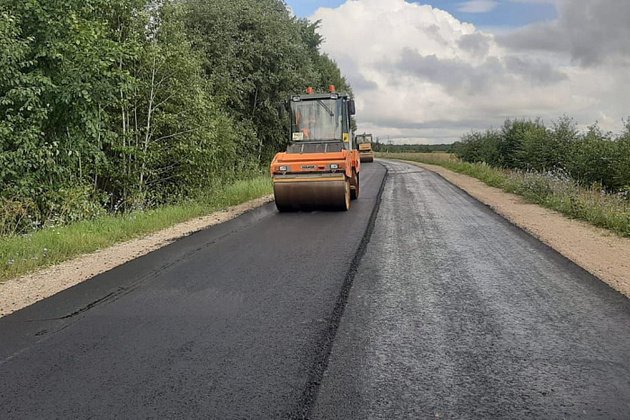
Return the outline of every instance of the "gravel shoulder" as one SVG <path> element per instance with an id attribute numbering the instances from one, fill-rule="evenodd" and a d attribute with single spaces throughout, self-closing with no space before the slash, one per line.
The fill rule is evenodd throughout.
<path id="1" fill-rule="evenodd" d="M 570 219 L 557 212 L 527 202 L 521 197 L 490 186 L 472 177 L 454 172 L 439 166 L 408 161 L 404 161 L 438 174 L 517 226 L 526 231 L 570 260 L 626 296 L 630 298 L 630 239 L 620 237 L 604 229 L 598 228 L 581 221 Z"/>
<path id="2" fill-rule="evenodd" d="M 5 316 L 55 294 L 59 292 L 139 257 L 163 247 L 178 239 L 209 227 L 235 218 L 248 211 L 261 206 L 272 201 L 274 196 L 269 195 L 198 218 L 184 222 L 142 238 L 135 239 L 84 255 L 57 265 L 0 284 L 0 317 Z"/>

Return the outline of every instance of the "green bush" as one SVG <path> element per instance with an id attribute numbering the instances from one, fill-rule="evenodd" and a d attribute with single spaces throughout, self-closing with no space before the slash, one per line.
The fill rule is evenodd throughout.
<path id="1" fill-rule="evenodd" d="M 91 186 L 78 186 L 74 187 L 67 187 L 61 188 L 57 191 L 49 193 L 47 197 L 43 200 L 46 206 L 44 219 L 47 224 L 54 225 L 65 224 L 82 220 L 90 220 L 98 217 L 104 214 L 103 202 L 105 201 L 105 196 L 95 197 L 95 192 Z"/>
<path id="2" fill-rule="evenodd" d="M 625 130 L 621 137 L 617 141 L 617 157 L 613 164 L 614 180 L 615 184 L 619 186 L 619 190 L 626 193 L 626 198 L 630 192 L 630 118 L 626 121 Z"/>
<path id="3" fill-rule="evenodd" d="M 29 198 L 20 198 L 16 197 L 10 198 L 6 198 L 0 197 L 0 236 L 13 235 L 26 232 L 39 227 L 38 222 L 41 218 L 39 216 L 39 209 L 35 201 Z"/>
<path id="4" fill-rule="evenodd" d="M 587 133 L 570 144 L 565 164 L 565 168 L 573 178 L 583 185 L 600 184 L 606 188 L 612 190 L 616 189 L 621 186 L 615 181 L 616 177 L 615 170 L 618 157 L 618 143 L 611 138 L 610 134 L 604 133 L 596 126 L 591 126 Z"/>
<path id="5" fill-rule="evenodd" d="M 456 156 L 466 162 L 475 163 L 485 163 L 495 167 L 544 173 L 561 171 L 581 185 L 586 186 L 597 185 L 609 192 L 626 192 L 630 183 L 630 123 L 626 124 L 625 132 L 617 137 L 603 131 L 595 124 L 584 133 L 579 132 L 574 121 L 567 117 L 563 117 L 548 128 L 539 120 L 507 120 L 501 130 L 491 130 L 469 133 L 452 147 Z"/>

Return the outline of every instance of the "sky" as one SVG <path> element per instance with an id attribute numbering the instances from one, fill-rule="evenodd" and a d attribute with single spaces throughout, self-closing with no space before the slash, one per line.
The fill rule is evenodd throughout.
<path id="1" fill-rule="evenodd" d="M 528 2 L 523 2 L 492 0 L 465 1 L 461 0 L 434 0 L 430 1 L 416 1 L 417 4 L 427 4 L 448 12 L 458 19 L 483 27 L 510 27 L 519 26 L 543 20 L 551 20 L 557 17 L 557 13 L 553 3 L 548 1 Z M 346 2 L 345 0 L 289 0 L 287 2 L 297 16 L 307 18 L 313 15 L 317 9 L 322 7 L 335 8 Z"/>
<path id="2" fill-rule="evenodd" d="M 321 21 L 319 30 L 325 40 L 321 49 L 338 63 L 354 90 L 359 131 L 371 132 L 380 138 L 402 143 L 451 143 L 472 129 L 478 130 L 501 126 L 505 118 L 542 118 L 548 125 L 564 115 L 573 117 L 582 129 L 596 122 L 602 129 L 619 132 L 630 111 L 630 1 L 619 0 L 287 0 L 288 5 L 297 16 Z"/>

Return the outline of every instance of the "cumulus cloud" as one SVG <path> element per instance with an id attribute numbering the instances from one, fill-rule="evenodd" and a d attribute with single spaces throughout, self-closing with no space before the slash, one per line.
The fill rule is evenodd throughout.
<path id="1" fill-rule="evenodd" d="M 502 36 L 498 39 L 501 44 L 508 48 L 527 51 L 537 50 L 569 54 L 573 60 L 583 66 L 594 66 L 612 62 L 619 62 L 630 63 L 630 1 L 622 0 L 557 0 L 557 5 L 559 12 L 559 19 L 553 22 L 538 23 Z"/>
<path id="2" fill-rule="evenodd" d="M 464 35 L 457 41 L 458 46 L 463 50 L 471 53 L 477 56 L 486 56 L 489 52 L 492 39 L 490 37 L 476 31 L 475 33 Z"/>
<path id="3" fill-rule="evenodd" d="M 349 0 L 336 9 L 320 8 L 312 18 L 321 20 L 320 31 L 325 39 L 323 49 L 337 61 L 354 88 L 358 109 L 359 130 L 373 131 L 378 136 L 403 138 L 435 143 L 453 141 L 469 130 L 498 126 L 508 117 L 542 117 L 548 121 L 564 114 L 572 115 L 586 125 L 598 120 L 605 129 L 621 128 L 621 118 L 630 113 L 630 86 L 626 83 L 629 67 L 618 60 L 605 60 L 610 53 L 606 47 L 593 52 L 584 46 L 577 49 L 578 41 L 567 44 L 555 31 L 555 39 L 540 37 L 529 27 L 501 36 L 484 32 L 472 25 L 458 20 L 448 13 L 430 6 L 399 0 Z M 575 23 L 577 18 L 561 15 L 557 22 L 545 24 L 547 28 L 562 28 L 566 19 Z M 585 56 L 606 64 L 592 66 Z M 568 0 L 511 0 L 516 1 L 551 1 L 568 2 Z"/>
<path id="4" fill-rule="evenodd" d="M 548 63 L 532 60 L 524 60 L 515 56 L 488 56 L 477 65 L 458 58 L 450 58 L 440 59 L 436 54 L 424 55 L 415 50 L 406 47 L 402 52 L 401 59 L 392 63 L 391 69 L 392 73 L 404 73 L 442 86 L 445 91 L 452 94 L 473 96 L 482 91 L 491 91 L 494 85 L 524 84 L 530 86 L 541 86 L 551 85 L 567 79 L 567 75 L 553 67 Z"/>

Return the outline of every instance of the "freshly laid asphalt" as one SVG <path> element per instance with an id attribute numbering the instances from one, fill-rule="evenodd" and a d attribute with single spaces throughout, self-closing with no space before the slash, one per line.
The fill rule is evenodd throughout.
<path id="1" fill-rule="evenodd" d="M 0 418 L 304 418 L 630 418 L 630 301 L 433 173 L 397 161 L 363 165 L 361 197 L 348 212 L 277 213 L 272 203 L 229 222 L 199 232 L 6 317 L 0 319 Z"/>
<path id="2" fill-rule="evenodd" d="M 382 165 L 366 165 L 361 174 L 361 195 L 348 212 L 277 213 L 272 203 L 232 221 L 195 234 L 0 320 L 0 418 L 86 418 L 90 417 L 155 418 L 241 418 L 300 417 L 308 409 L 326 360 L 335 318 L 341 314 L 338 302 L 347 287 L 354 258 L 366 233 L 385 174 Z"/>
<path id="3" fill-rule="evenodd" d="M 630 419 L 630 301 L 578 267 L 512 225 L 435 174 L 404 163 L 387 162 L 388 178 L 372 236 L 357 272 L 311 417 L 318 418 L 364 419 L 369 418 L 541 418 Z"/>

